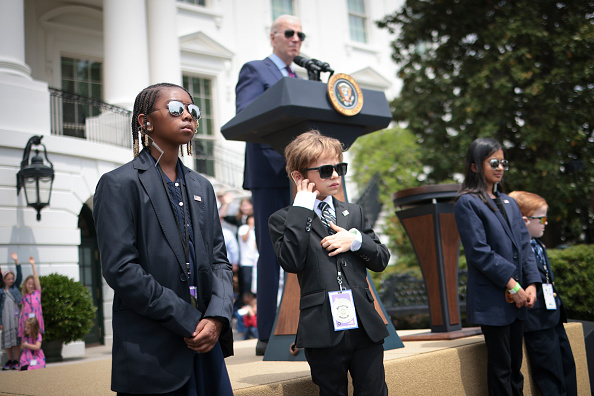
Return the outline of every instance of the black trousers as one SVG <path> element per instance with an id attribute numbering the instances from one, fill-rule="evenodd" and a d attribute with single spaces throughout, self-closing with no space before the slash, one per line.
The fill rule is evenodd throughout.
<path id="1" fill-rule="evenodd" d="M 280 267 L 273 248 L 269 232 L 268 221 L 270 215 L 290 204 L 290 188 L 251 188 L 254 214 L 256 238 L 259 254 L 257 265 L 257 294 L 258 326 L 259 340 L 268 342 L 276 318 L 279 283 Z"/>
<path id="2" fill-rule="evenodd" d="M 560 322 L 556 327 L 537 331 L 527 332 L 524 335 L 528 354 L 530 359 L 532 375 L 540 391 L 543 396 L 553 396 L 566 395 L 577 396 L 577 390 L 576 368 L 570 344 L 562 322 Z"/>
<path id="3" fill-rule="evenodd" d="M 305 348 L 305 355 L 310 367 L 313 382 L 320 387 L 320 396 L 348 396 L 348 371 L 352 378 L 355 396 L 388 396 L 388 391 L 385 379 L 383 360 L 384 354 L 383 343 L 375 343 L 371 341 L 363 329 L 357 329 L 347 330 L 338 345 L 328 348 Z"/>
<path id="4" fill-rule="evenodd" d="M 523 386 L 524 380 L 521 369 L 523 354 L 522 347 L 524 322 L 518 319 L 510 325 L 500 326 L 494 326 L 482 325 L 481 328 L 484 336 L 488 354 L 488 365 L 487 372 L 489 395 L 496 396 L 510 395 L 517 396 L 523 395 Z"/>

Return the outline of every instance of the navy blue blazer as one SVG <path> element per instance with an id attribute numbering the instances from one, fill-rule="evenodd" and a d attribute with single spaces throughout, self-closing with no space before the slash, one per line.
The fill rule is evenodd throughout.
<path id="1" fill-rule="evenodd" d="M 213 188 L 205 178 L 182 165 L 189 198 L 188 204 L 193 227 L 196 263 L 195 280 L 198 290 L 198 304 L 202 312 L 192 306 L 185 267 L 185 256 L 174 216 L 158 170 L 147 151 L 143 150 L 134 160 L 102 176 L 96 188 L 93 213 L 97 232 L 103 276 L 114 292 L 113 311 L 112 390 L 127 393 L 167 393 L 179 388 L 188 381 L 193 367 L 193 351 L 186 346 L 183 337 L 189 337 L 202 317 L 216 317 L 222 319 L 228 328 L 231 320 L 233 300 L 232 281 L 232 268 L 228 261 Z M 223 351 L 231 347 L 221 339 Z"/>
<path id="2" fill-rule="evenodd" d="M 542 288 L 538 290 L 537 299 L 533 308 L 528 309 L 528 315 L 524 327 L 526 332 L 542 330 L 552 328 L 556 326 L 561 322 L 567 322 L 567 316 L 559 294 L 554 284 L 554 276 L 545 247 L 538 239 L 535 239 L 536 243 L 541 246 L 545 262 L 543 263 L 535 256 L 536 261 L 542 283 L 546 283 L 547 281 L 545 270 L 545 265 L 548 270 L 549 283 L 553 284 L 553 290 L 556 295 L 555 299 L 557 307 L 557 310 L 547 310 L 543 293 Z"/>
<path id="3" fill-rule="evenodd" d="M 377 272 L 383 271 L 387 266 L 390 256 L 387 247 L 380 242 L 366 219 L 360 206 L 355 204 L 342 202 L 334 199 L 337 221 L 337 225 L 346 229 L 356 228 L 362 233 L 362 247 L 355 252 L 349 251 L 330 257 L 320 243 L 322 239 L 328 235 L 328 231 L 314 211 L 299 206 L 289 206 L 274 213 L 269 220 L 270 234 L 279 263 L 285 271 L 297 274 L 300 290 L 300 313 L 295 346 L 302 348 L 323 348 L 337 345 L 344 335 L 344 331 L 334 331 L 328 292 L 340 290 L 337 280 L 337 263 L 340 267 L 343 277 L 343 287 L 352 290 L 359 327 L 363 329 L 372 341 L 381 342 L 388 334 L 387 326 L 374 308 L 374 299 L 367 282 L 367 269 Z"/>
<path id="4" fill-rule="evenodd" d="M 515 201 L 507 195 L 500 194 L 509 221 L 509 225 L 493 200 L 489 199 L 492 206 L 498 210 L 492 211 L 476 194 L 463 194 L 457 200 L 455 206 L 455 217 L 458 230 L 467 260 L 468 274 L 466 311 L 469 322 L 481 325 L 501 326 L 511 324 L 517 319 L 525 320 L 527 316 L 526 307 L 518 309 L 514 303 L 508 303 L 505 298 L 506 285 L 510 278 L 514 278 L 525 288 L 531 284 L 540 284 L 540 277 L 530 243 L 530 238 L 519 208 Z"/>
<path id="5" fill-rule="evenodd" d="M 244 182 L 243 187 L 248 190 L 252 188 L 289 188 L 289 183 L 285 168 L 286 163 L 284 157 L 273 149 L 269 144 L 246 143 L 246 154 L 244 172 Z M 284 76 L 270 58 L 265 59 L 248 62 L 241 69 L 236 87 L 236 112 L 238 113 Z"/>

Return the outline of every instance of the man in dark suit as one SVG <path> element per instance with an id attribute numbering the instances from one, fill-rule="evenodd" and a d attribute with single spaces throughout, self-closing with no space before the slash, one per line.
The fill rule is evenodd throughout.
<path id="1" fill-rule="evenodd" d="M 346 172 L 346 164 L 342 164 L 342 146 L 338 140 L 324 136 L 314 130 L 298 136 L 286 149 L 287 170 L 295 182 L 297 193 L 293 204 L 274 213 L 269 220 L 270 233 L 281 265 L 287 272 L 296 273 L 300 287 L 300 313 L 295 347 L 305 348 L 305 355 L 310 367 L 313 382 L 320 386 L 320 395 L 348 395 L 348 371 L 352 376 L 355 395 L 388 395 L 383 362 L 383 339 L 388 336 L 388 328 L 374 307 L 374 298 L 367 282 L 367 269 L 380 273 L 386 268 L 391 254 L 376 236 L 359 205 L 339 201 L 332 196 L 341 191 L 341 178 Z"/>
<path id="2" fill-rule="evenodd" d="M 273 251 L 267 226 L 269 215 L 290 203 L 290 187 L 285 170 L 285 158 L 267 144 L 247 143 L 245 153 L 244 188 L 251 191 L 254 210 L 256 237 L 260 256 L 257 264 L 258 324 L 259 341 L 256 350 L 256 355 L 263 355 L 272 330 L 276 314 L 280 268 Z M 283 77 L 297 77 L 290 67 L 295 56 L 299 55 L 302 42 L 305 38 L 298 18 L 288 15 L 282 15 L 274 21 L 271 28 L 270 37 L 273 53 L 263 60 L 252 61 L 245 64 L 241 69 L 236 89 L 236 113 L 240 111 Z"/>

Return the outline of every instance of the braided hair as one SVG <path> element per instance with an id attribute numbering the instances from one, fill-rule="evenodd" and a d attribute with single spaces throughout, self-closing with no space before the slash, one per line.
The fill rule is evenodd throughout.
<path id="1" fill-rule="evenodd" d="M 146 123 L 142 127 L 138 121 L 138 116 L 143 113 L 146 117 L 153 109 L 155 103 L 160 93 L 162 88 L 179 88 L 183 90 L 187 93 L 192 103 L 194 103 L 193 98 L 189 91 L 183 87 L 172 83 L 158 83 L 144 88 L 137 96 L 135 100 L 131 124 L 133 143 L 133 147 L 134 157 L 138 156 L 139 152 L 139 142 L 141 142 L 144 149 L 150 150 L 151 143 L 146 134 Z M 188 144 L 188 154 L 191 155 L 191 141 Z M 143 131 L 145 135 L 145 139 L 140 139 L 139 135 Z"/>

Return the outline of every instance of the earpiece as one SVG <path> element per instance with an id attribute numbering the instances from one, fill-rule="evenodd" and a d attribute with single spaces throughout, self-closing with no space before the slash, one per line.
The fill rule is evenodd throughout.
<path id="1" fill-rule="evenodd" d="M 297 181 L 296 181 L 294 176 L 294 172 L 291 172 L 291 175 L 290 175 L 295 184 L 297 185 Z"/>

